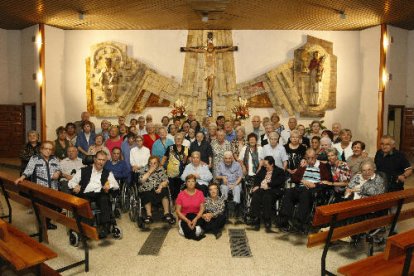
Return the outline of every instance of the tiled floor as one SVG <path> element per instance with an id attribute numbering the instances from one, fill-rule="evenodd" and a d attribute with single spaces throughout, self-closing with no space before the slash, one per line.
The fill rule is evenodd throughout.
<path id="1" fill-rule="evenodd" d="M 121 241 L 110 239 L 100 242 L 90 242 L 90 272 L 84 275 L 219 275 L 320 275 L 320 259 L 322 252 L 322 247 L 306 248 L 306 237 L 298 235 L 282 233 L 275 229 L 276 233 L 268 234 L 263 231 L 257 232 L 246 231 L 253 257 L 247 258 L 233 258 L 230 251 L 229 238 L 226 230 L 218 241 L 211 235 L 199 242 L 186 240 L 178 234 L 177 226 L 173 227 L 169 232 L 161 249 L 159 256 L 138 256 L 138 252 L 150 233 L 141 231 L 129 219 L 127 215 L 123 215 L 117 224 L 122 228 L 124 237 Z M 63 226 L 59 225 L 57 231 L 49 231 L 49 247 L 57 253 L 59 257 L 48 262 L 51 267 L 58 268 L 81 259 L 83 252 L 81 248 L 74 248 L 69 245 L 66 230 Z M 327 262 L 328 269 L 335 272 L 338 267 L 365 256 L 363 248 L 356 250 L 343 242 L 334 246 L 328 255 Z M 34 216 L 19 205 L 14 204 L 14 225 L 25 232 L 30 233 L 34 231 Z M 414 221 L 410 220 L 399 225 L 399 232 L 414 227 Z M 63 273 L 66 275 L 80 275 L 84 274 L 82 266 Z M 410 177 L 406 187 L 414 187 L 414 177 Z M 230 225 L 225 228 L 243 228 L 246 226 L 238 226 Z M 13 173 L 17 176 L 16 171 L 0 169 L 4 172 Z M 155 223 L 152 227 L 164 226 L 160 223 Z"/>

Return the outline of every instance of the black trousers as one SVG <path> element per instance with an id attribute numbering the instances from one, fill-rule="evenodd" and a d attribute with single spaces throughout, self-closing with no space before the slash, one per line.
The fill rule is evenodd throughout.
<path id="1" fill-rule="evenodd" d="M 295 217 L 298 221 L 302 223 L 306 223 L 313 203 L 313 195 L 317 188 L 308 189 L 304 186 L 295 187 L 287 190 L 283 198 L 282 207 L 280 212 L 282 216 L 289 218 L 293 218 L 293 214 L 296 202 L 298 204 L 297 212 Z"/>
<path id="2" fill-rule="evenodd" d="M 226 216 L 223 214 L 221 214 L 214 218 L 213 218 L 208 222 L 203 220 L 202 222 L 203 222 L 201 226 L 205 232 L 210 232 L 208 233 L 216 234 L 220 232 L 223 228 L 225 226 L 226 220 Z"/>
<path id="3" fill-rule="evenodd" d="M 200 238 L 196 236 L 196 227 L 193 228 L 195 229 L 190 229 L 190 228 L 185 221 L 181 220 L 180 223 L 180 225 L 184 233 L 185 238 L 190 239 L 196 240 L 200 240 Z M 185 216 L 191 221 L 198 215 L 193 213 L 189 213 Z M 200 225 L 203 225 L 205 222 L 201 217 L 197 222 L 197 226 L 203 227 Z"/>
<path id="4" fill-rule="evenodd" d="M 183 182 L 180 177 L 177 177 L 173 178 L 169 178 L 169 186 L 171 194 L 172 199 L 175 203 L 176 198 L 177 198 L 180 191 L 181 191 L 181 187 L 183 183 Z"/>
<path id="5" fill-rule="evenodd" d="M 209 194 L 208 190 L 208 186 L 207 185 L 203 185 L 198 183 L 196 183 L 196 189 L 197 189 L 203 192 L 204 197 L 207 197 Z"/>
<path id="6" fill-rule="evenodd" d="M 103 192 L 97 193 L 91 192 L 89 193 L 85 193 L 78 195 L 78 196 L 87 200 L 90 202 L 95 202 L 97 206 L 100 211 L 99 221 L 98 223 L 102 225 L 107 224 L 111 222 L 111 207 L 110 198 L 108 193 Z"/>
<path id="7" fill-rule="evenodd" d="M 252 194 L 252 198 L 251 205 L 252 215 L 256 218 L 260 218 L 261 214 L 261 207 L 263 207 L 263 217 L 265 221 L 269 221 L 271 219 L 272 205 L 276 198 L 280 197 L 281 193 L 280 191 L 275 189 L 271 189 L 265 190 L 261 188 L 259 188 Z"/>

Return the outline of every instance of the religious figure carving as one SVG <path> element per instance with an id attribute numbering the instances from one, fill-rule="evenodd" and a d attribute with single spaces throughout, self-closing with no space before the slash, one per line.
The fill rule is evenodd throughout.
<path id="1" fill-rule="evenodd" d="M 320 104 L 320 94 L 323 90 L 322 85 L 322 81 L 324 70 L 324 66 L 325 56 L 320 56 L 319 52 L 318 51 L 314 51 L 313 53 L 313 57 L 308 66 L 310 77 L 310 93 L 309 104 L 312 106 L 316 106 Z"/>
<path id="2" fill-rule="evenodd" d="M 99 80 L 102 87 L 102 91 L 104 92 L 105 98 L 105 102 L 108 103 L 113 103 L 118 101 L 118 96 L 117 91 L 118 89 L 119 75 L 117 71 L 113 65 L 112 60 L 111 58 L 105 58 L 105 67 L 102 71 L 101 76 Z"/>
<path id="3" fill-rule="evenodd" d="M 207 93 L 207 98 L 212 98 L 212 94 L 214 89 L 216 74 L 216 54 L 219 53 L 229 52 L 233 51 L 237 51 L 238 47 L 237 46 L 223 47 L 215 47 L 212 42 L 208 42 L 207 47 L 180 47 L 181 52 L 186 52 L 205 53 L 205 76 L 204 80 L 206 81 Z"/>

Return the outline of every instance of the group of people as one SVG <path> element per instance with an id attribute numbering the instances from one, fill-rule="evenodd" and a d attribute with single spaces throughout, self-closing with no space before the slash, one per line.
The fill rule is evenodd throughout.
<path id="1" fill-rule="evenodd" d="M 116 180 L 122 179 L 137 186 L 146 212 L 145 223 L 152 223 L 152 205 L 158 203 L 162 204 L 165 222 L 171 222 L 173 218 L 168 206 L 170 196 L 175 204 L 175 211 L 179 221 L 179 232 L 187 238 L 197 240 L 203 239 L 205 232 L 212 232 L 218 239 L 228 218 L 226 214 L 227 205 L 231 202 L 235 207 L 236 223 L 246 207 L 242 192 L 247 191 L 251 196 L 250 216 L 253 230 L 259 230 L 262 221 L 268 232 L 272 226 L 271 221 L 275 200 L 281 201 L 277 226 L 286 231 L 301 230 L 308 222 L 315 196 L 324 195 L 326 190 L 338 201 L 360 198 L 403 189 L 405 179 L 411 175 L 412 167 L 403 154 L 395 148 L 395 140 L 389 136 L 382 137 L 381 146 L 374 158 L 368 157 L 363 141 L 353 141 L 351 129 L 342 128 L 340 123 L 333 123 L 331 130 L 324 129 L 320 121 L 313 121 L 308 130 L 293 117 L 289 118 L 286 129 L 280 122 L 279 116 L 275 113 L 269 118 L 252 117 L 251 124 L 218 116 L 214 123 L 209 116 L 198 122 L 194 113 L 190 113 L 185 120 L 164 116 L 159 124 L 154 124 L 151 115 L 131 119 L 128 127 L 123 116 L 118 117 L 118 125 L 112 125 L 106 120 L 101 121 L 100 131 L 91 121 L 89 113 L 83 111 L 80 122 L 69 123 L 56 130 L 57 140 L 40 142 L 38 134 L 34 131 L 28 132 L 28 141 L 21 154 L 22 165 L 21 176 L 16 183 L 26 178 L 46 187 L 74 193 L 85 198 L 94 198 L 104 206 L 108 191 L 119 188 Z M 89 159 L 92 166 L 84 167 L 83 163 Z M 288 189 L 286 182 L 295 184 Z M 50 221 L 49 227 L 54 228 Z"/>

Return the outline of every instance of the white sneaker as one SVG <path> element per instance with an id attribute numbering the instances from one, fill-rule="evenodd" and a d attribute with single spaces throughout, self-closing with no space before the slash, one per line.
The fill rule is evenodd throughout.
<path id="1" fill-rule="evenodd" d="M 204 232 L 204 231 L 200 226 L 196 226 L 196 232 L 195 233 L 197 237 L 201 236 Z"/>

